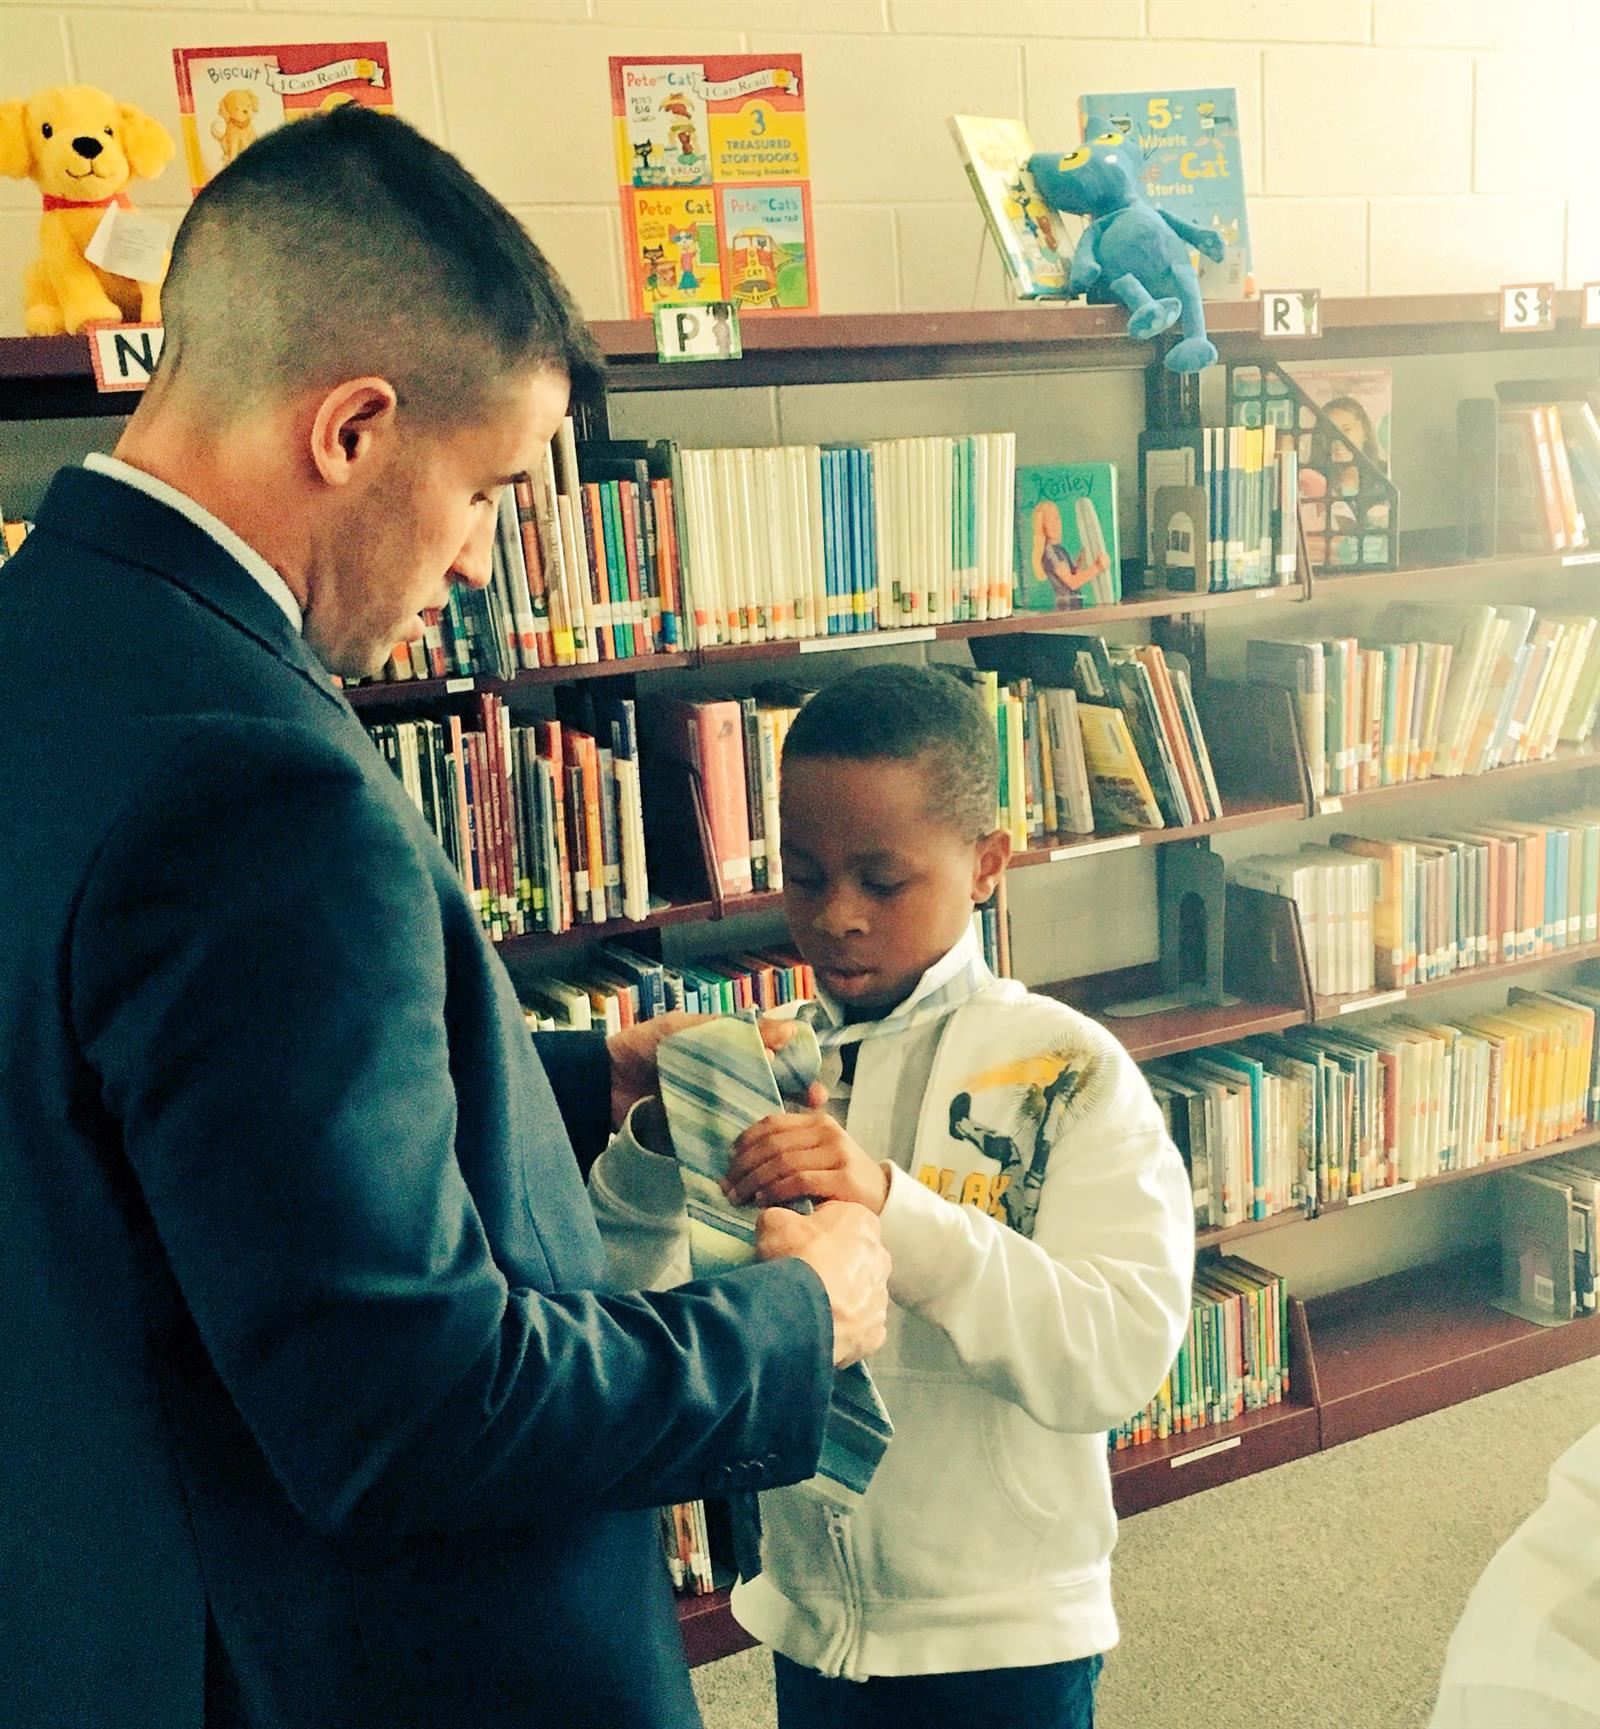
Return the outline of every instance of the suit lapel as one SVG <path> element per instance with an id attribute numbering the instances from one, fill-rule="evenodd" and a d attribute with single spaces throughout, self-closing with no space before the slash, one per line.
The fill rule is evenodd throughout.
<path id="1" fill-rule="evenodd" d="M 109 559 L 139 568 L 179 588 L 301 674 L 340 708 L 349 712 L 345 698 L 283 612 L 252 575 L 203 529 L 160 501 L 109 476 L 71 466 L 57 473 L 38 511 L 35 526 Z"/>

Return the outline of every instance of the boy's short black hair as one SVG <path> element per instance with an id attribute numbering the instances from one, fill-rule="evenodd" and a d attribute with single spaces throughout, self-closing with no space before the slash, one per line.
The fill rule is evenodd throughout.
<path id="1" fill-rule="evenodd" d="M 325 385 L 370 373 L 387 377 L 414 411 L 453 419 L 478 412 L 508 377 L 545 366 L 566 375 L 577 397 L 593 396 L 602 378 L 599 351 L 563 283 L 517 220 L 452 155 L 394 116 L 352 103 L 276 128 L 246 149 L 199 192 L 176 235 L 164 292 L 166 343 L 158 381 L 206 395 L 216 413 L 275 392 Z"/>
<path id="2" fill-rule="evenodd" d="M 857 668 L 819 691 L 802 706 L 785 739 L 783 759 L 830 758 L 927 762 L 929 813 L 974 839 L 993 830 L 996 822 L 999 770 L 996 728 L 975 693 L 958 677 L 942 668 L 892 664 Z"/>

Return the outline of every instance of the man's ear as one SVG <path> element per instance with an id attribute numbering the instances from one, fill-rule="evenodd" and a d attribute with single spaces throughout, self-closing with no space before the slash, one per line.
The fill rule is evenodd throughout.
<path id="1" fill-rule="evenodd" d="M 123 145 L 133 175 L 151 180 L 158 176 L 175 154 L 175 143 L 165 127 L 134 105 L 123 103 L 118 105 Z"/>
<path id="2" fill-rule="evenodd" d="M 387 380 L 374 376 L 345 381 L 328 392 L 317 407 L 311 427 L 311 459 L 324 481 L 331 486 L 342 486 L 364 476 L 388 435 L 392 434 L 398 399 L 394 387 Z"/>
<path id="3" fill-rule="evenodd" d="M 31 167 L 31 156 L 28 142 L 25 104 L 19 100 L 0 102 L 0 176 L 20 179 L 29 175 Z"/>
<path id="4" fill-rule="evenodd" d="M 972 894 L 975 905 L 985 903 L 993 894 L 1007 867 L 1012 849 L 1011 835 L 1007 830 L 997 829 L 978 839 L 976 865 Z"/>

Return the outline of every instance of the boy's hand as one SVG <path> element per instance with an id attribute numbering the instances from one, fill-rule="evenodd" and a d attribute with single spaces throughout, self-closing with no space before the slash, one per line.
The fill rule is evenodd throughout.
<path id="1" fill-rule="evenodd" d="M 768 1116 L 739 1136 L 723 1187 L 732 1201 L 769 1207 L 804 1196 L 820 1200 L 850 1200 L 879 1215 L 887 1197 L 889 1178 L 887 1167 L 874 1162 L 823 1108 L 828 1093 L 819 1083 L 812 1086 L 807 1095 L 808 1110 Z"/>
<path id="2" fill-rule="evenodd" d="M 878 1221 L 856 1205 L 826 1204 L 809 1216 L 780 1208 L 763 1211 L 757 1223 L 757 1253 L 765 1261 L 791 1256 L 806 1262 L 825 1284 L 833 1321 L 834 1366 L 840 1369 L 878 1350 L 885 1342 L 888 1301 L 889 1256 L 881 1243 Z"/>
<path id="3" fill-rule="evenodd" d="M 611 1067 L 611 1118 L 613 1128 L 619 1127 L 634 1104 L 655 1094 L 658 1085 L 656 1054 L 663 1039 L 714 1017 L 674 1010 L 609 1036 L 606 1043 Z M 762 1019 L 758 1024 L 764 1044 L 769 1051 L 779 1051 L 792 1035 L 797 1023 L 787 1020 Z"/>

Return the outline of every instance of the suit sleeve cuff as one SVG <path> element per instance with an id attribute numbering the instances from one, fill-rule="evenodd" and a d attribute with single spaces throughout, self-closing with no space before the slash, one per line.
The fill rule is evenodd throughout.
<path id="1" fill-rule="evenodd" d="M 892 1259 L 889 1294 L 898 1305 L 914 1309 L 940 1286 L 944 1257 L 952 1234 L 960 1231 L 961 1222 L 959 1210 L 898 1166 L 891 1164 L 888 1193 L 880 1217 L 882 1243 Z"/>
<path id="2" fill-rule="evenodd" d="M 675 1158 L 657 1153 L 643 1145 L 634 1130 L 634 1118 L 642 1106 L 635 1104 L 606 1151 L 604 1169 L 607 1185 L 616 1200 L 643 1214 L 654 1216 L 679 1212 L 685 1203 L 680 1168 Z"/>

